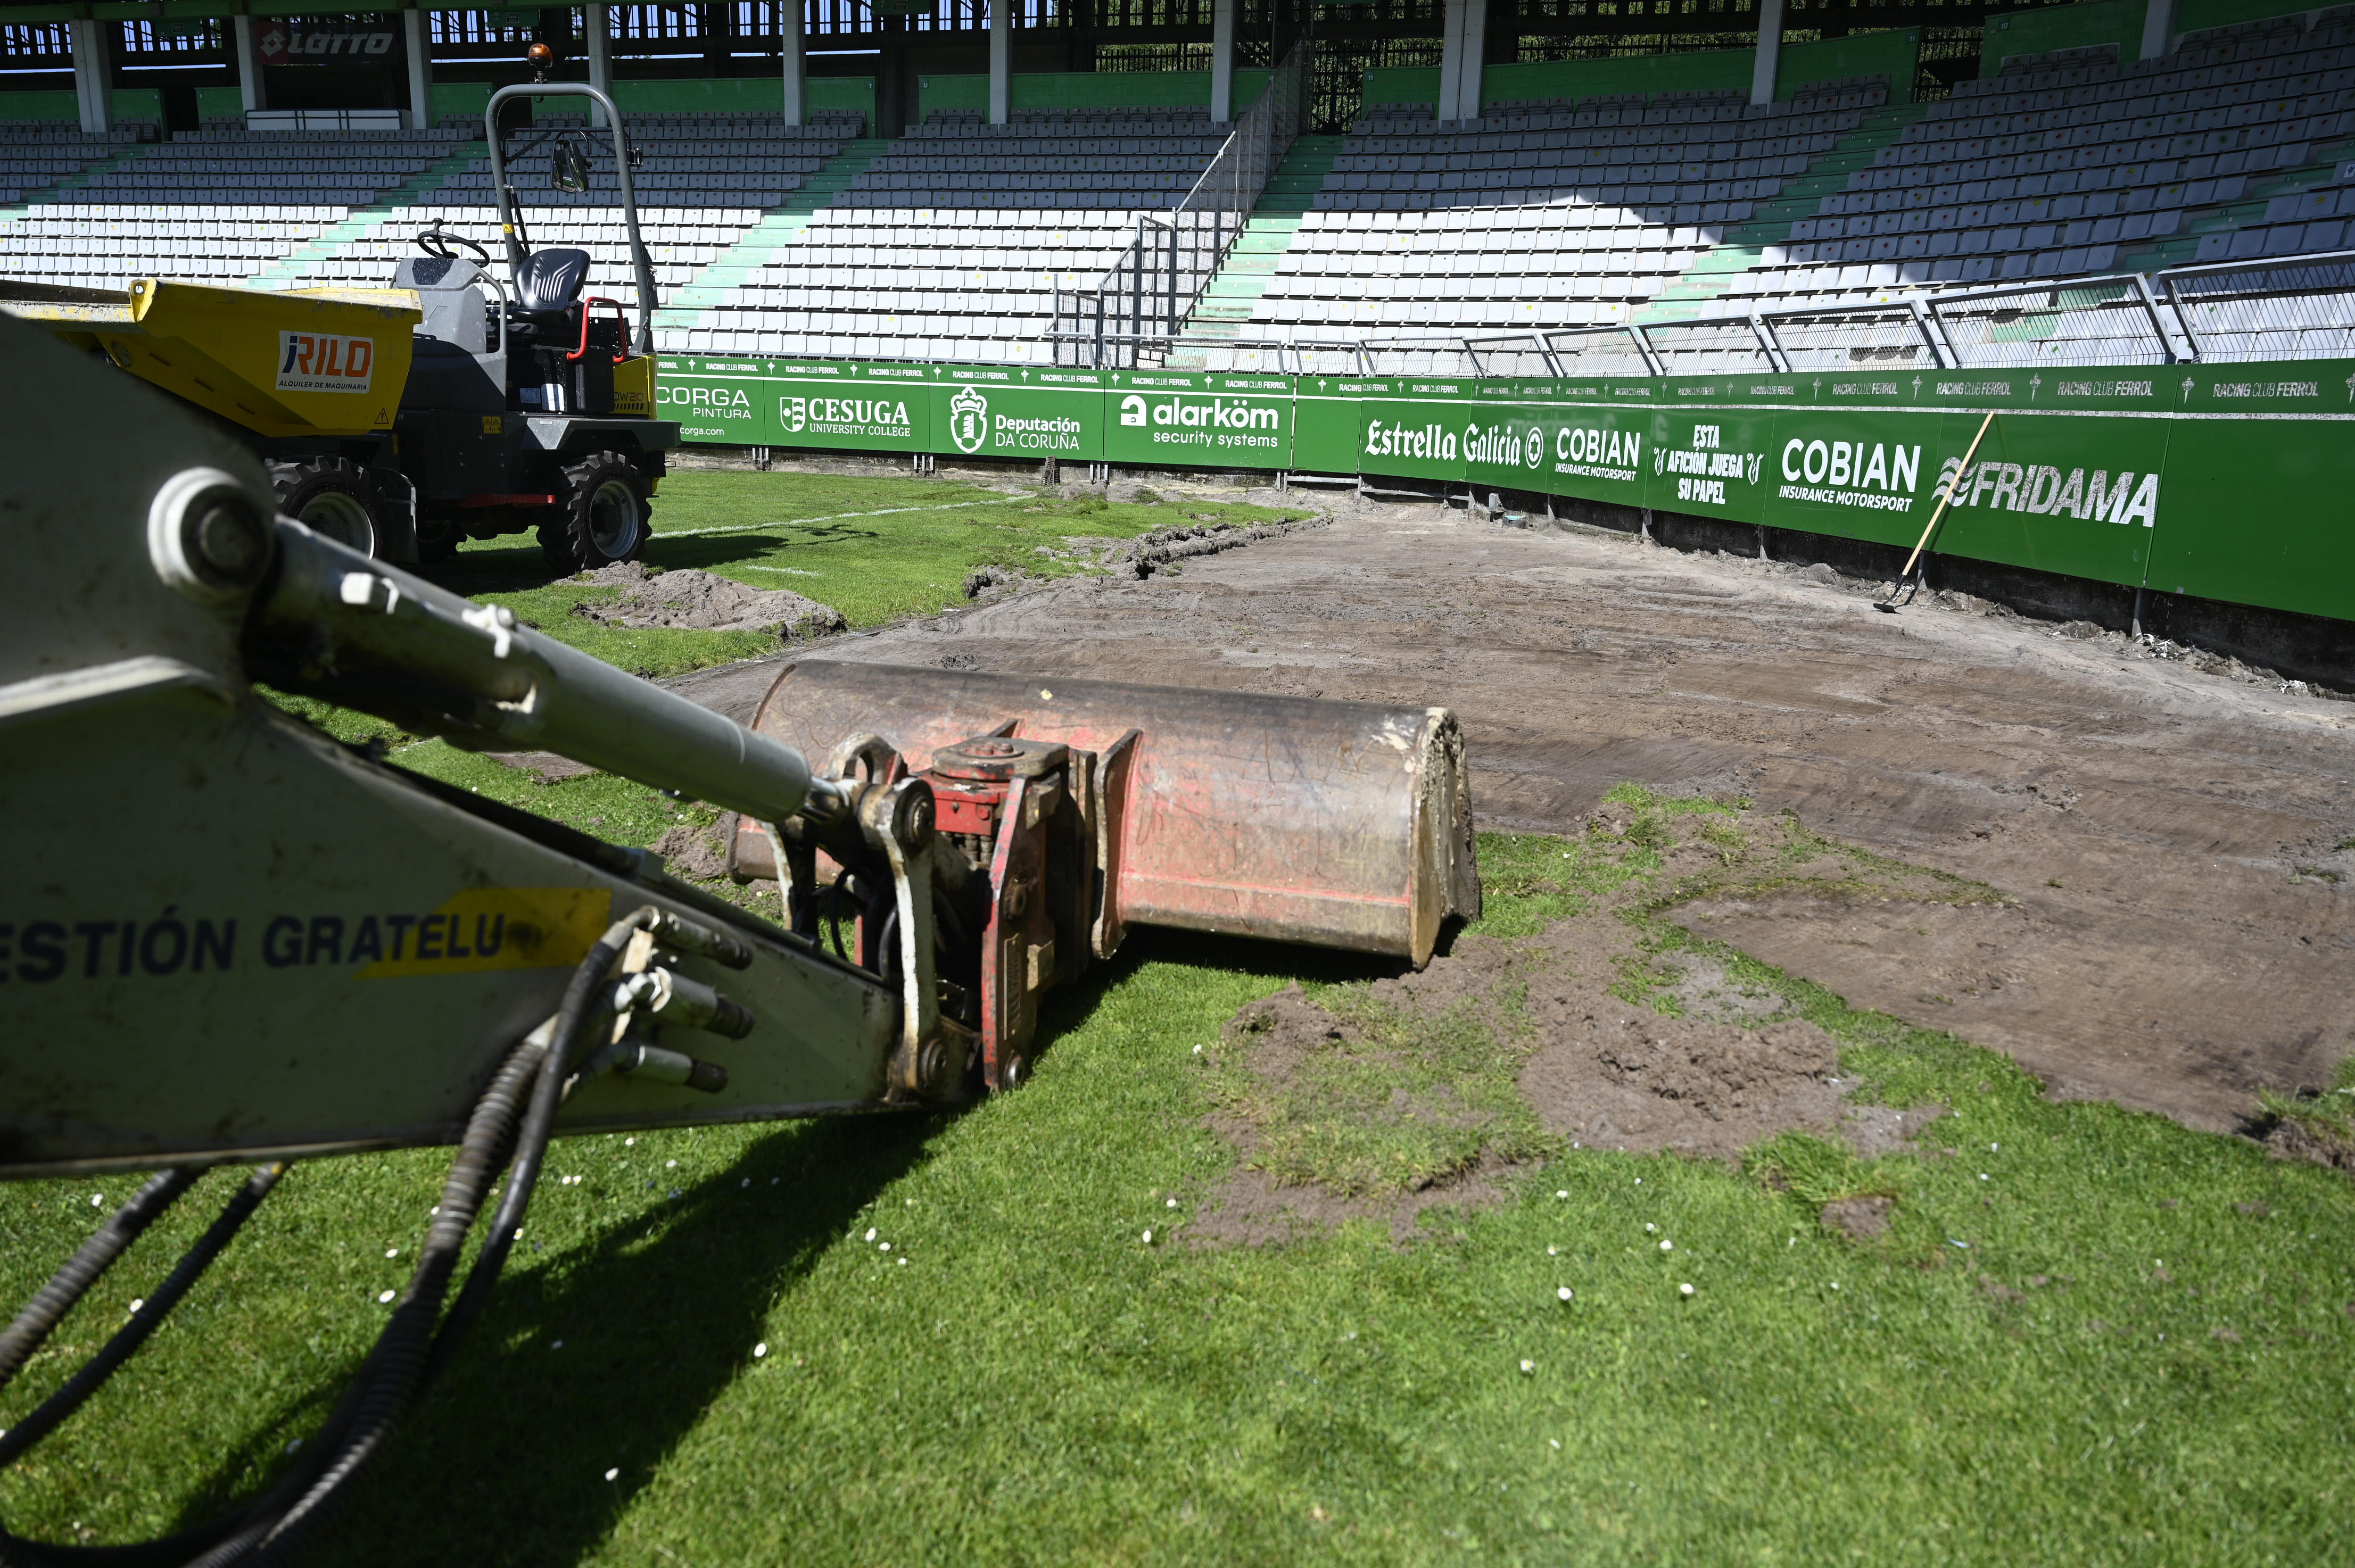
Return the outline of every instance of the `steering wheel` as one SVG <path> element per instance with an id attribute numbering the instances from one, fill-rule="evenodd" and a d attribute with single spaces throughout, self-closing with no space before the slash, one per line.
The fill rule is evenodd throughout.
<path id="1" fill-rule="evenodd" d="M 416 235 L 416 243 L 427 255 L 442 260 L 453 260 L 453 247 L 471 251 L 477 264 L 485 267 L 490 266 L 490 257 L 486 249 L 476 241 L 461 234 L 444 228 L 438 223 L 433 227 Z"/>

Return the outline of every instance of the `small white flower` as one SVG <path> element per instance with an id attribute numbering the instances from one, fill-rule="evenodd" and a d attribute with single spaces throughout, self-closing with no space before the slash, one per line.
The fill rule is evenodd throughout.
<path id="1" fill-rule="evenodd" d="M 1201 1054 L 1203 1049 L 1202 1044 L 1197 1044 L 1192 1048 L 1192 1054 Z"/>
<path id="2" fill-rule="evenodd" d="M 1150 1245 L 1153 1242 L 1153 1232 L 1149 1229 L 1143 1231 L 1142 1240 L 1145 1245 Z"/>
<path id="3" fill-rule="evenodd" d="M 1659 1250 L 1665 1253 L 1673 1250 L 1673 1242 L 1669 1239 L 1664 1238 L 1658 1243 Z"/>
<path id="4" fill-rule="evenodd" d="M 879 1244 L 879 1249 L 882 1252 L 889 1253 L 891 1249 L 891 1244 L 887 1241 Z"/>
<path id="5" fill-rule="evenodd" d="M 751 1180 L 749 1178 L 745 1178 L 741 1181 L 740 1185 L 741 1188 L 748 1189 L 751 1184 Z"/>
<path id="6" fill-rule="evenodd" d="M 1555 1196 L 1558 1200 L 1566 1200 L 1569 1195 L 1566 1190 L 1557 1190 Z"/>
<path id="7" fill-rule="evenodd" d="M 678 1162 L 676 1159 L 672 1159 L 666 1161 L 666 1168 L 673 1169 L 677 1168 Z"/>
<path id="8" fill-rule="evenodd" d="M 1650 1223 L 1646 1223 L 1644 1227 L 1646 1234 L 1655 1234 L 1657 1231 L 1657 1225 Z"/>
<path id="9" fill-rule="evenodd" d="M 396 1247 L 387 1249 L 385 1255 L 388 1259 L 397 1257 L 399 1249 Z"/>
<path id="10" fill-rule="evenodd" d="M 1979 1173 L 1978 1179 L 1983 1181 L 1987 1181 L 1990 1179 L 1987 1173 Z"/>
<path id="11" fill-rule="evenodd" d="M 1565 1286 L 1558 1287 L 1557 1294 L 1558 1299 L 1564 1302 L 1568 1302 L 1573 1298 L 1573 1290 L 1570 1287 Z"/>
<path id="12" fill-rule="evenodd" d="M 619 1472 L 618 1467 L 607 1469 L 603 1478 L 608 1482 L 615 1481 L 618 1478 Z"/>
<path id="13" fill-rule="evenodd" d="M 101 1194 L 92 1193 L 91 1200 L 91 1207 L 103 1207 L 103 1199 Z"/>
<path id="14" fill-rule="evenodd" d="M 756 1344 L 753 1352 L 755 1359 L 764 1358 L 767 1354 L 769 1350 L 768 1344 L 764 1341 Z"/>
<path id="15" fill-rule="evenodd" d="M 895 1260 L 900 1266 L 904 1266 L 910 1261 L 904 1255 Z"/>
<path id="16" fill-rule="evenodd" d="M 865 1234 L 864 1239 L 870 1243 L 876 1240 L 878 1233 L 875 1228 L 869 1227 Z"/>
<path id="17" fill-rule="evenodd" d="M 1556 1450 L 1561 1450 L 1561 1445 L 1559 1439 L 1550 1439 L 1550 1446 Z"/>
<path id="18" fill-rule="evenodd" d="M 1558 1248 L 1550 1245 L 1547 1249 L 1547 1254 L 1550 1257 L 1558 1255 Z"/>
<path id="19" fill-rule="evenodd" d="M 144 1298 L 133 1298 L 131 1302 L 128 1309 L 130 1313 L 136 1314 L 144 1307 Z"/>
<path id="20" fill-rule="evenodd" d="M 1997 1143 L 1991 1142 L 1989 1146 L 1991 1151 L 1998 1151 L 2000 1146 Z"/>
<path id="21" fill-rule="evenodd" d="M 396 1292 L 390 1289 L 387 1289 L 380 1293 L 378 1298 L 379 1304 L 389 1304 L 394 1300 Z"/>
<path id="22" fill-rule="evenodd" d="M 634 1137 L 625 1138 L 625 1147 L 634 1146 L 635 1141 Z"/>
<path id="23" fill-rule="evenodd" d="M 1835 1291 L 1838 1290 L 1840 1287 L 1836 1281 L 1830 1284 L 1829 1288 Z"/>
<path id="24" fill-rule="evenodd" d="M 1680 1284 L 1679 1287 L 1680 1295 L 1686 1297 L 1690 1297 L 1696 1292 L 1693 1285 L 1688 1282 Z"/>
<path id="25" fill-rule="evenodd" d="M 1535 1361 L 1528 1359 L 1524 1359 L 1519 1361 L 1519 1370 L 1524 1375 L 1533 1373 Z"/>
<path id="26" fill-rule="evenodd" d="M 1173 1197 L 1166 1201 L 1165 1206 L 1169 1209 L 1175 1209 L 1178 1207 L 1178 1201 Z"/>

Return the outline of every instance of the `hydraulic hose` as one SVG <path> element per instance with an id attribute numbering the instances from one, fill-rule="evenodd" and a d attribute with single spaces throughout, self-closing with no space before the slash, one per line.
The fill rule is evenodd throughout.
<path id="1" fill-rule="evenodd" d="M 152 1335 L 180 1299 L 195 1285 L 288 1169 L 286 1162 L 274 1162 L 261 1167 L 240 1189 L 214 1224 L 120 1330 L 64 1384 L 29 1415 L 0 1435 L 0 1467 L 10 1464 L 79 1409 Z"/>
<path id="2" fill-rule="evenodd" d="M 614 923 L 574 969 L 537 1074 L 530 1102 L 516 1135 L 508 1181 L 488 1233 L 454 1304 L 429 1342 L 421 1335 L 403 1337 L 397 1346 L 378 1345 L 388 1370 L 357 1408 L 351 1430 L 311 1489 L 272 1524 L 251 1562 L 276 1564 L 293 1562 L 326 1522 L 351 1478 L 376 1455 L 412 1396 L 445 1366 L 485 1302 L 528 1206 L 578 1044 L 598 1006 L 604 979 L 632 932 L 657 916 L 649 906 Z M 460 1224 L 426 1300 L 416 1289 L 427 1272 L 423 1265 L 396 1312 L 396 1327 L 405 1308 L 419 1308 L 418 1324 L 432 1327 L 465 1230 Z M 243 1559 L 225 1545 L 191 1568 L 221 1568 Z M 446 1208 L 432 1234 L 439 1240 Z"/>
<path id="3" fill-rule="evenodd" d="M 0 1389 L 5 1387 L 79 1299 L 146 1228 L 192 1186 L 202 1171 L 197 1168 L 165 1170 L 147 1181 L 59 1270 L 0 1335 Z"/>
<path id="4" fill-rule="evenodd" d="M 471 1114 L 412 1277 L 365 1363 L 300 1460 L 261 1498 L 209 1523 L 148 1542 L 88 1548 L 26 1541 L 0 1530 L 0 1568 L 204 1568 L 293 1563 L 314 1544 L 357 1476 L 379 1451 L 400 1416 L 448 1361 L 485 1304 L 524 1219 L 581 1039 L 602 1011 L 603 981 L 632 934 L 657 916 L 649 906 L 614 923 L 576 968 L 553 1022 L 512 1051 Z M 23 1425 L 36 1428 L 17 1445 L 0 1436 L 0 1465 L 31 1446 L 83 1403 L 149 1334 L 227 1243 L 284 1168 L 273 1165 L 258 1173 L 138 1317 Z M 16 1360 L 0 1365 L 0 1383 L 38 1344 L 97 1277 L 197 1174 L 173 1171 L 155 1177 L 44 1289 L 0 1340 Z M 441 1308 L 484 1195 L 503 1166 L 510 1175 L 489 1231 L 448 1314 Z M 517 1122 L 527 1078 L 532 1089 Z"/>

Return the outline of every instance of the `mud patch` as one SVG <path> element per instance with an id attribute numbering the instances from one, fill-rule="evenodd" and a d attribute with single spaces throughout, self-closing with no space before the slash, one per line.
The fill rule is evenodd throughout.
<path id="1" fill-rule="evenodd" d="M 1433 1206 L 1476 1207 L 1501 1197 L 1507 1172 L 1576 1146 L 1726 1159 L 1783 1129 L 1839 1130 L 1836 1044 L 1812 1022 L 1785 1018 L 1758 1028 L 1664 1015 L 1611 994 L 1611 982 L 1635 957 L 1635 933 L 1615 918 L 1563 921 L 1521 942 L 1469 937 L 1421 972 L 1307 998 L 1295 987 L 1237 1013 L 1220 1044 L 1213 1127 L 1237 1147 L 1240 1168 L 1188 1229 L 1195 1241 L 1272 1241 L 1356 1218 L 1384 1224 L 1397 1239 L 1410 1238 Z"/>
<path id="2" fill-rule="evenodd" d="M 547 784 L 594 773 L 596 769 L 568 758 L 544 751 L 493 753 L 481 754 L 500 765 L 532 774 L 535 782 Z"/>
<path id="3" fill-rule="evenodd" d="M 1885 1195 L 1870 1194 L 1838 1199 L 1823 1205 L 1819 1214 L 1820 1223 L 1827 1229 L 1859 1241 L 1873 1239 L 1887 1233 L 1896 1200 Z"/>
<path id="4" fill-rule="evenodd" d="M 1859 1158 L 1870 1160 L 1892 1153 L 1910 1151 L 1914 1141 L 1937 1118 L 1949 1113 L 1947 1107 L 1933 1105 L 1902 1108 L 1873 1105 L 1848 1105 L 1842 1109 L 1839 1131 Z"/>
<path id="5" fill-rule="evenodd" d="M 623 562 L 573 577 L 574 582 L 622 589 L 615 600 L 576 603 L 571 613 L 594 622 L 636 629 L 659 628 L 714 630 L 754 630 L 773 633 L 782 641 L 805 641 L 847 630 L 847 622 L 839 610 L 791 590 L 760 588 L 692 567 L 654 572 L 644 562 Z"/>
<path id="6" fill-rule="evenodd" d="M 664 859 L 666 870 L 673 876 L 694 882 L 715 881 L 727 875 L 726 847 L 715 828 L 695 823 L 683 823 L 668 830 L 652 848 Z"/>

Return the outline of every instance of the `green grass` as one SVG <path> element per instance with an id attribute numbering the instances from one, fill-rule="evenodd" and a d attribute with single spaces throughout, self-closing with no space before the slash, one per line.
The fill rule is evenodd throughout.
<path id="1" fill-rule="evenodd" d="M 1628 994 L 1665 1004 L 1657 966 L 1700 952 L 1831 1032 L 1867 1097 L 1952 1106 L 1920 1151 L 1869 1161 L 1786 1137 L 1753 1151 L 1746 1169 L 1582 1150 L 1523 1166 L 1493 1209 L 1433 1212 L 1412 1246 L 1370 1221 L 1264 1248 L 1191 1245 L 1185 1227 L 1237 1162 L 1207 1121 L 1232 1089 L 1213 1044 L 1237 1009 L 1296 980 L 1347 1012 L 1379 967 L 1349 956 L 1146 931 L 1045 1009 L 1046 1050 L 1024 1089 L 956 1113 L 577 1139 L 558 1145 L 510 1273 L 471 1342 L 367 1479 L 325 1561 L 350 1563 L 869 1564 L 885 1563 L 2325 1563 L 2355 1550 L 2346 1411 L 2355 1393 L 2355 1192 L 2343 1175 L 2103 1104 L 2053 1104 L 2002 1057 L 1875 1013 L 1673 927 L 1677 900 L 1796 874 L 1877 896 L 1977 896 L 1814 839 L 1723 802 L 1675 802 L 1625 789 L 1612 822 L 1573 839 L 1483 835 L 1487 934 L 1514 938 L 1560 918 L 1632 919 L 1643 947 Z M 153 1534 L 260 1485 L 365 1353 L 420 1237 L 446 1155 L 428 1150 L 301 1164 L 144 1356 L 66 1428 L 0 1478 L 0 1516 L 20 1533 L 101 1542 Z M 0 1400 L 0 1425 L 20 1418 L 147 1293 L 237 1178 L 220 1171 L 139 1244 Z M 1370 1051 L 1316 1111 L 1344 1146 L 1382 1081 L 1493 1085 L 1512 1031 L 1448 1034 L 1361 1012 Z M 645 842 L 694 811 L 612 779 L 547 785 L 433 743 L 399 759 L 623 842 Z M 0 1296 L 22 1300 L 136 1181 L 110 1177 L 18 1184 L 0 1192 Z M 1859 1244 L 1825 1230 L 1814 1204 L 1855 1190 L 1900 1193 L 1888 1234 Z"/>

